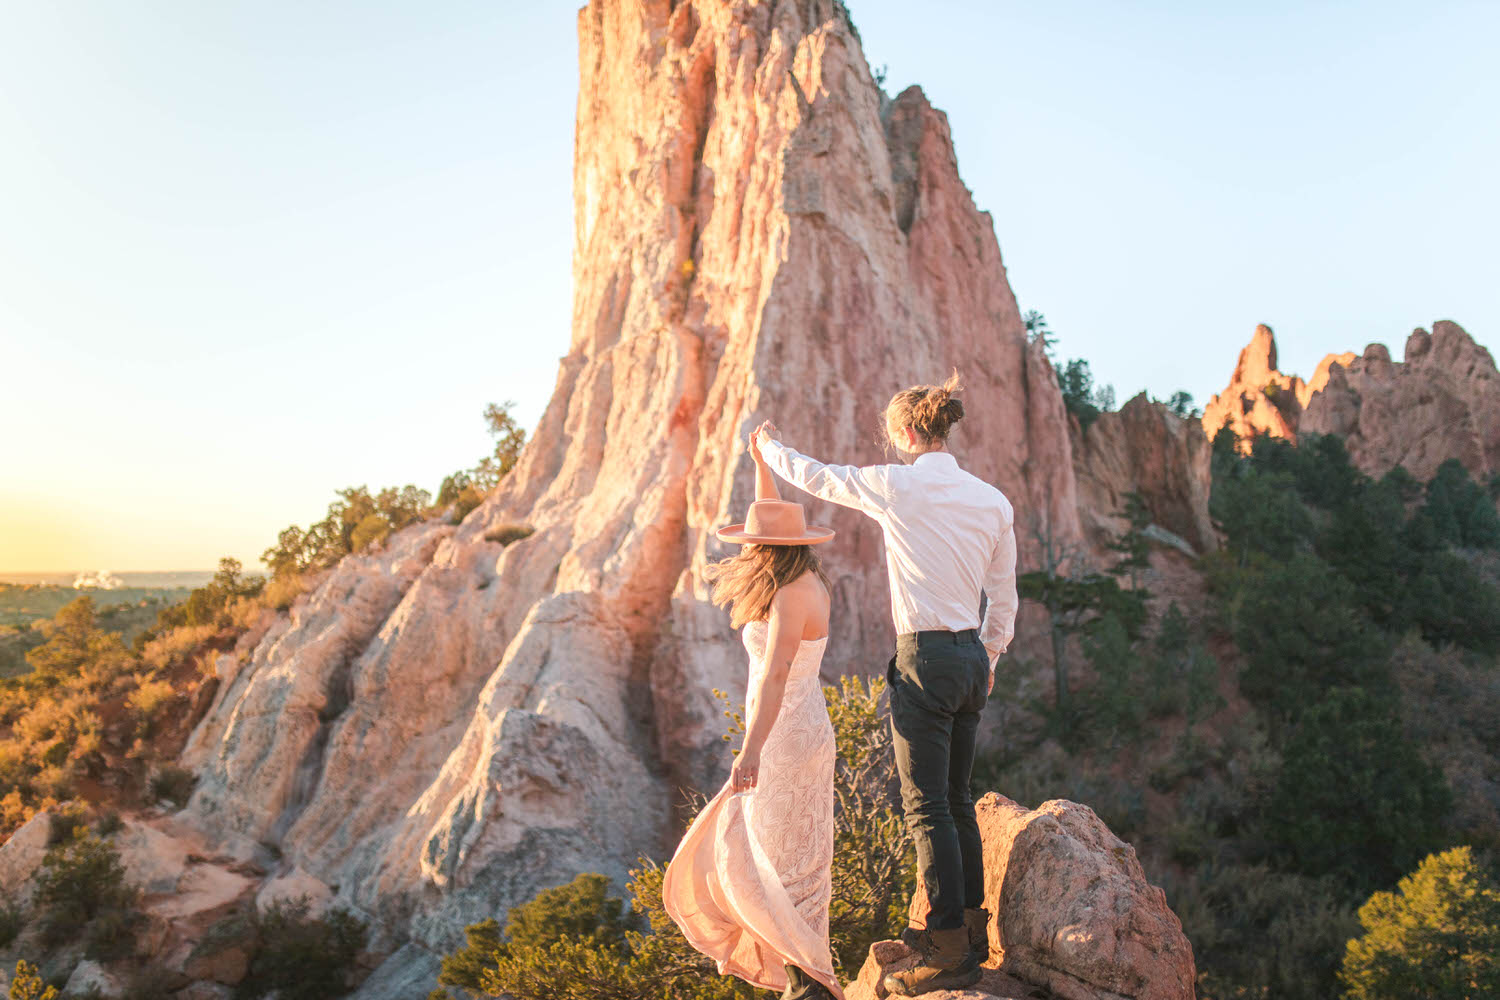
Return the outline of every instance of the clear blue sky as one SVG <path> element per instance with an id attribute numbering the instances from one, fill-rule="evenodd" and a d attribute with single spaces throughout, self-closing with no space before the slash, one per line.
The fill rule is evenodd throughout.
<path id="1" fill-rule="evenodd" d="M 152 1 L 130 5 L 95 2 L 10 4 L 0 48 L 0 415 L 10 439 L 0 481 L 0 571 L 202 569 L 231 554 L 251 565 L 283 526 L 317 519 L 340 486 L 415 483 L 428 489 L 490 448 L 480 415 L 486 402 L 513 399 L 528 426 L 541 414 L 570 335 L 571 143 L 576 94 L 575 4 Z M 1021 307 L 1045 311 L 1067 356 L 1084 356 L 1120 396 L 1187 388 L 1201 401 L 1222 386 L 1257 321 L 1277 328 L 1284 368 L 1308 374 L 1322 354 L 1384 340 L 1397 352 L 1412 326 L 1452 317 L 1488 346 L 1500 342 L 1500 193 L 1500 75 L 1492 69 L 1500 6 L 1492 3 L 1054 3 L 849 0 L 872 64 L 888 66 L 891 93 L 916 81 L 949 115 L 965 180 L 994 221 Z"/>

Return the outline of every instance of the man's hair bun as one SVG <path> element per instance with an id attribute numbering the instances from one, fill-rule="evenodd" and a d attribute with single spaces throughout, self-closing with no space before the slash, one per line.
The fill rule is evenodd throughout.
<path id="1" fill-rule="evenodd" d="M 956 368 L 950 377 L 941 385 L 920 385 L 904 390 L 894 396 L 886 410 L 887 421 L 902 426 L 909 426 L 929 442 L 945 442 L 953 424 L 964 417 L 963 402 L 954 396 L 962 388 Z"/>

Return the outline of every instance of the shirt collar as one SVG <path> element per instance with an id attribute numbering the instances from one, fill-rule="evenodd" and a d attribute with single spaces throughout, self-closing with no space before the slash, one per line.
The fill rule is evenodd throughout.
<path id="1" fill-rule="evenodd" d="M 937 466 L 941 465 L 953 468 L 957 467 L 956 459 L 950 452 L 940 451 L 933 451 L 919 455 L 911 465 L 916 466 L 925 464 Z"/>

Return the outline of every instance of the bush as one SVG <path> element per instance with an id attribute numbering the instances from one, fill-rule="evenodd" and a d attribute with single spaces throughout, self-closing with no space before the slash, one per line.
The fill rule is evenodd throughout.
<path id="1" fill-rule="evenodd" d="M 71 842 L 48 849 L 35 879 L 36 889 L 34 900 L 44 941 L 50 947 L 83 937 L 87 953 L 95 957 L 112 957 L 129 943 L 136 915 L 137 890 L 126 883 L 124 870 L 114 846 L 79 830 Z"/>
<path id="2" fill-rule="evenodd" d="M 174 765 L 167 764 L 157 768 L 152 774 L 149 780 L 149 791 L 153 801 L 167 800 L 180 808 L 186 805 L 191 795 L 197 779 L 190 770 Z"/>
<path id="3" fill-rule="evenodd" d="M 1376 892 L 1357 913 L 1365 935 L 1348 942 L 1340 975 L 1348 1000 L 1401 1000 L 1418 996 L 1432 1000 L 1462 1000 L 1500 996 L 1500 886 L 1473 860 L 1469 848 L 1461 847 L 1427 857 L 1415 872 L 1401 879 L 1396 893 Z"/>
<path id="4" fill-rule="evenodd" d="M 291 571 L 275 577 L 267 583 L 262 595 L 262 600 L 266 606 L 280 611 L 288 609 L 292 604 L 307 588 L 307 576 Z"/>
<path id="5" fill-rule="evenodd" d="M 176 693 L 171 683 L 164 680 L 143 680 L 128 697 L 127 702 L 144 720 L 148 720 L 173 699 Z"/>
<path id="6" fill-rule="evenodd" d="M 498 543 L 502 546 L 507 546 L 517 541 L 527 538 L 534 532 L 534 528 L 528 524 L 505 522 L 486 531 L 483 536 L 485 541 Z"/>
<path id="7" fill-rule="evenodd" d="M 1164 882 L 1168 900 L 1192 945 L 1199 974 L 1198 997 L 1203 1000 L 1257 997 L 1279 1000 L 1326 1000 L 1335 995 L 1339 952 L 1357 928 L 1353 902 L 1331 881 L 1273 871 L 1261 866 L 1205 865 L 1188 876 L 1165 875 Z"/>
<path id="8" fill-rule="evenodd" d="M 36 968 L 23 960 L 18 960 L 9 992 L 10 1000 L 55 1000 L 59 995 L 57 989 L 45 983 Z"/>
<path id="9" fill-rule="evenodd" d="M 0 905 L 0 948 L 6 947 L 14 941 L 24 927 L 24 911 L 19 905 L 11 904 Z"/>
<path id="10" fill-rule="evenodd" d="M 252 961 L 249 976 L 238 986 L 237 995 L 248 1000 L 274 990 L 282 1000 L 322 1000 L 343 995 L 351 989 L 356 957 L 365 944 L 367 926 L 345 910 L 332 910 L 320 917 L 310 917 L 308 900 L 303 897 L 293 901 L 279 901 L 256 915 L 255 922 L 262 945 Z"/>

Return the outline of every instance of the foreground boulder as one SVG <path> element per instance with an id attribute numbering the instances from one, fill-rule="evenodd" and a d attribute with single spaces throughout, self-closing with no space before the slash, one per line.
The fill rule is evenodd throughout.
<path id="1" fill-rule="evenodd" d="M 1149 883 L 1132 847 L 1113 835 L 1091 808 L 1065 800 L 1052 800 L 1031 811 L 993 792 L 976 804 L 985 858 L 985 906 L 991 911 L 989 972 L 977 989 L 931 996 L 1053 996 L 1068 1000 L 1193 1000 L 1196 971 L 1191 947 L 1162 890 Z M 910 951 L 898 942 L 878 942 L 848 995 L 851 1000 L 885 997 L 879 983 L 884 973 L 911 963 Z M 920 885 L 911 905 L 911 922 L 920 927 L 929 906 Z M 1017 992 L 1016 981 L 1037 992 Z"/>

